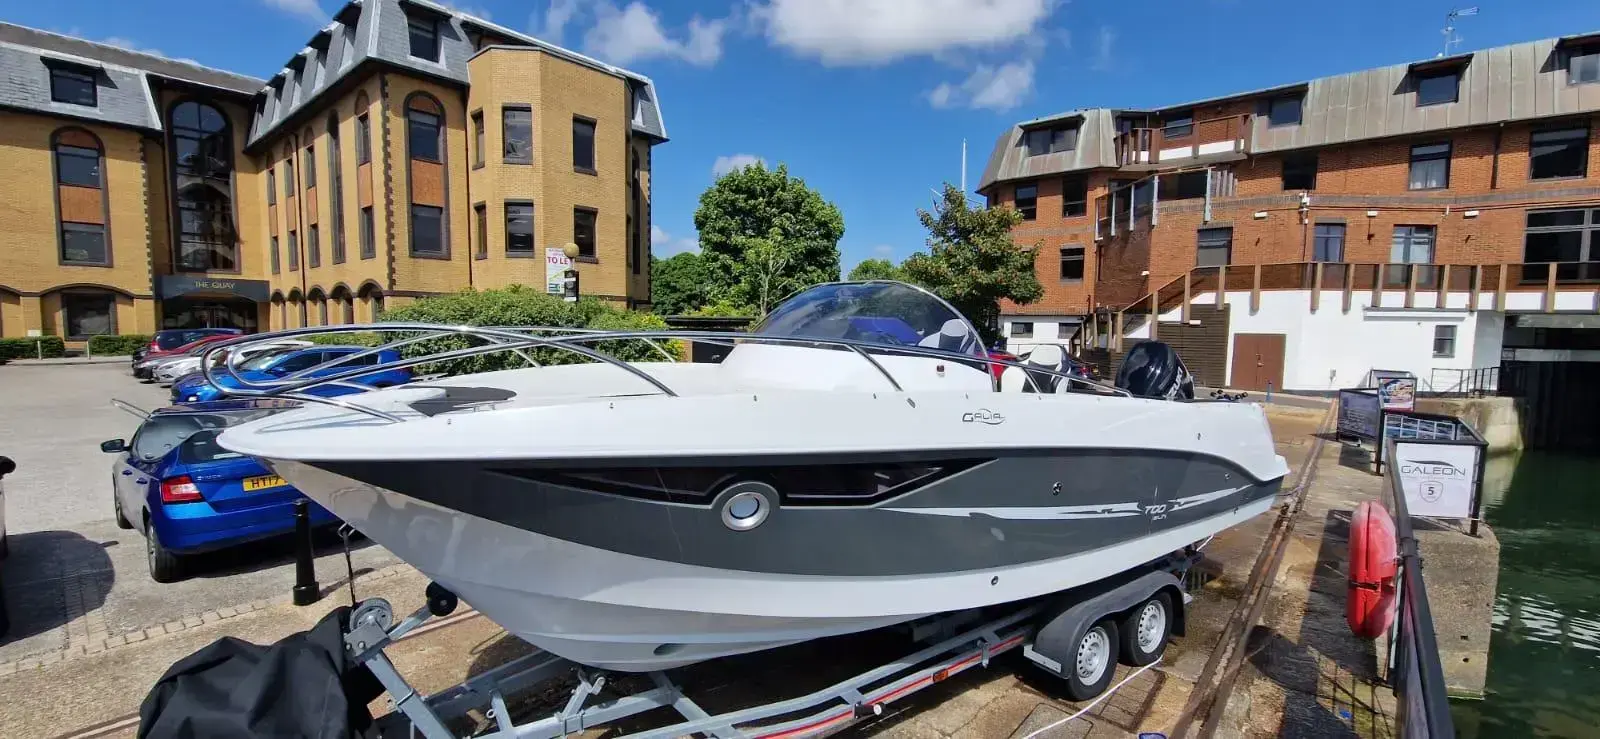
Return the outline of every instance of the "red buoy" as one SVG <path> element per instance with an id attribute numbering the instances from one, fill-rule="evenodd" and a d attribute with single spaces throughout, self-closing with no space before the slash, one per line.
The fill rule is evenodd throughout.
<path id="1" fill-rule="evenodd" d="M 1397 553 L 1396 529 L 1392 517 L 1381 504 L 1367 500 L 1358 506 L 1351 519 L 1349 542 L 1349 573 L 1346 608 L 1347 622 L 1353 633 L 1360 637 L 1374 639 L 1387 631 L 1393 619 L 1396 593 Z"/>

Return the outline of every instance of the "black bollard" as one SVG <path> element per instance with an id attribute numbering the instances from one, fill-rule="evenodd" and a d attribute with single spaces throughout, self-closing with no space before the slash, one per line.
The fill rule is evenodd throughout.
<path id="1" fill-rule="evenodd" d="M 296 581 L 292 591 L 292 601 L 297 606 L 307 606 L 320 600 L 319 585 L 315 578 L 312 532 L 309 515 L 309 500 L 302 498 L 295 502 L 295 523 Z"/>

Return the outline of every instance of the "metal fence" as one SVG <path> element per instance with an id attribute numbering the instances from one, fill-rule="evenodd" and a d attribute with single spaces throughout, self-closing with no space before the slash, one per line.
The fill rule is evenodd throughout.
<path id="1" fill-rule="evenodd" d="M 1454 739 L 1455 735 L 1427 592 L 1421 571 L 1421 562 L 1399 475 L 1392 466 L 1385 475 L 1384 502 L 1394 514 L 1399 559 L 1396 616 L 1389 632 L 1388 678 L 1396 698 L 1395 733 L 1397 737 Z M 1385 443 L 1392 457 L 1395 442 L 1391 439 Z"/>
<path id="2" fill-rule="evenodd" d="M 1500 382 L 1501 368 L 1497 365 L 1477 368 L 1434 368 L 1430 373 L 1428 392 L 1432 395 L 1458 397 L 1484 397 L 1498 394 L 1502 394 Z"/>

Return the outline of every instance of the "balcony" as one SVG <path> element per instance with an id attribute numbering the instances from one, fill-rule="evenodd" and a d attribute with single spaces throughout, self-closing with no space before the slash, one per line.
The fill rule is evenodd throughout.
<path id="1" fill-rule="evenodd" d="M 1135 128 L 1119 133 L 1115 140 L 1115 155 L 1119 166 L 1152 165 L 1177 162 L 1207 156 L 1244 153 L 1249 150 L 1251 133 L 1250 115 L 1243 114 L 1196 121 L 1186 126 L 1170 126 L 1163 128 Z"/>

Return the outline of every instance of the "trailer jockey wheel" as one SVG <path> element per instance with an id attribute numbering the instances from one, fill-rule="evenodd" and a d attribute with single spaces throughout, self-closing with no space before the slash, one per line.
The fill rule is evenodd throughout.
<path id="1" fill-rule="evenodd" d="M 1173 621 L 1171 598 L 1167 592 L 1159 592 L 1149 599 L 1129 611 L 1120 622 L 1120 653 L 1123 664 L 1137 667 L 1152 663 L 1162 655 L 1170 638 Z"/>
<path id="2" fill-rule="evenodd" d="M 1089 627 L 1079 639 L 1071 662 L 1067 667 L 1067 696 L 1074 701 L 1083 701 L 1093 699 L 1105 691 L 1113 678 L 1118 660 L 1119 642 L 1117 625 L 1112 619 L 1106 618 Z"/>
<path id="3" fill-rule="evenodd" d="M 435 617 L 447 616 L 455 610 L 459 601 L 457 595 L 437 583 L 430 583 L 425 590 L 425 594 L 429 611 Z"/>

